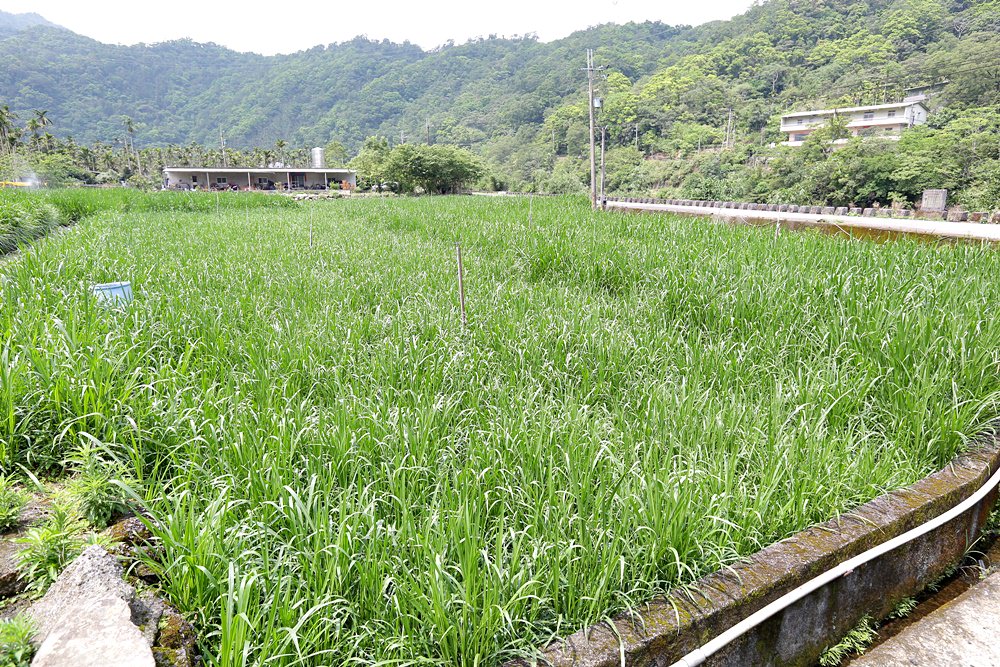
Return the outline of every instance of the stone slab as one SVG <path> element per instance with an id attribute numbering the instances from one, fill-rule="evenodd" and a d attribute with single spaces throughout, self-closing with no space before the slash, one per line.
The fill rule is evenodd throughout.
<path id="1" fill-rule="evenodd" d="M 26 611 L 37 626 L 36 642 L 40 644 L 39 650 L 32 662 L 33 667 L 154 667 L 155 663 L 150 645 L 132 619 L 138 607 L 135 589 L 123 580 L 122 566 L 99 545 L 92 545 L 62 572 L 43 597 Z"/>
<path id="2" fill-rule="evenodd" d="M 944 212 L 947 208 L 948 190 L 944 189 L 927 189 L 923 193 L 920 209 L 927 211 L 939 211 Z"/>
<path id="3" fill-rule="evenodd" d="M 992 575 L 892 638 L 851 663 L 852 667 L 933 667 L 947 665 L 958 667 L 988 667 L 1000 665 L 1000 573 Z"/>
<path id="4" fill-rule="evenodd" d="M 73 613 L 65 615 L 59 626 L 48 634 L 31 663 L 32 667 L 153 667 L 155 664 L 151 649 L 140 630 L 132 623 L 130 606 L 123 598 L 106 596 L 73 607 Z"/>

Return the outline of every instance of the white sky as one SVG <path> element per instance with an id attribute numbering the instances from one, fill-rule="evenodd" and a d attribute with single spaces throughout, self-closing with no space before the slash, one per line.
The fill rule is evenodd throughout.
<path id="1" fill-rule="evenodd" d="M 164 1 L 115 0 L 0 0 L 0 10 L 14 13 L 35 12 L 54 23 L 103 42 L 125 44 L 160 42 L 187 37 L 199 42 L 213 42 L 238 50 L 267 54 L 295 52 L 315 46 L 348 40 L 358 35 L 401 42 L 407 40 L 429 50 L 452 38 L 457 44 L 478 36 L 536 33 L 543 41 L 561 38 L 576 30 L 600 23 L 657 20 L 673 25 L 686 24 L 694 25 L 743 13 L 753 0 L 703 0 L 699 2 L 680 2 L 676 0 L 558 0 L 505 0 L 486 2 L 451 0 L 370 0 L 364 2 L 227 0 Z"/>

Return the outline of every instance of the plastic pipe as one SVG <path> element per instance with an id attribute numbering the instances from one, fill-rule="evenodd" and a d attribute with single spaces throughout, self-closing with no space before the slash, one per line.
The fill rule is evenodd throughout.
<path id="1" fill-rule="evenodd" d="M 1000 483 L 1000 469 L 998 469 L 981 488 L 964 501 L 947 512 L 909 531 L 846 561 L 805 583 L 772 602 L 702 646 L 692 651 L 674 663 L 669 667 L 696 667 L 703 664 L 712 655 L 775 614 L 836 579 L 850 574 L 857 568 L 947 523 L 967 511 L 979 502 Z"/>

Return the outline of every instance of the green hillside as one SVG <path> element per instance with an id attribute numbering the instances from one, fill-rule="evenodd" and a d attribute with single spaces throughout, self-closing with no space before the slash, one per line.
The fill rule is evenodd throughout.
<path id="1" fill-rule="evenodd" d="M 319 46 L 294 54 L 269 57 L 235 52 L 215 45 L 181 41 L 152 45 L 122 46 L 103 44 L 59 28 L 34 26 L 0 41 L 0 58 L 9 65 L 0 72 L 0 100 L 24 118 L 34 109 L 46 109 L 57 122 L 53 134 L 71 135 L 81 142 L 112 141 L 121 135 L 119 117 L 127 114 L 144 129 L 136 136 L 137 146 L 193 142 L 216 143 L 221 128 L 232 146 L 270 145 L 280 139 L 296 145 L 321 144 L 335 138 L 355 148 L 371 133 L 426 137 L 428 121 L 435 141 L 477 144 L 496 134 L 528 123 L 540 124 L 546 110 L 580 88 L 580 56 L 592 42 L 617 43 L 635 62 L 634 75 L 651 72 L 667 41 L 679 31 L 659 24 L 602 27 L 547 45 L 530 38 L 480 40 L 427 52 L 414 45 L 371 41 L 360 37 L 342 44 Z"/>
<path id="2" fill-rule="evenodd" d="M 586 183 L 587 119 L 584 51 L 595 48 L 597 64 L 607 68 L 597 87 L 605 102 L 599 121 L 608 131 L 609 190 L 617 192 L 668 192 L 683 196 L 837 202 L 911 200 L 921 187 L 949 187 L 970 207 L 1000 206 L 1000 139 L 995 118 L 1000 94 L 1000 1 L 990 0 L 770 0 L 733 19 L 690 28 L 653 23 L 598 26 L 557 41 L 488 38 L 426 51 L 416 46 L 360 39 L 270 58 L 187 41 L 129 47 L 108 45 L 50 26 L 30 26 L 0 40 L 0 101 L 23 122 L 36 110 L 47 110 L 53 138 L 73 136 L 78 144 L 104 143 L 95 152 L 105 152 L 123 138 L 122 116 L 134 120 L 136 147 L 218 145 L 221 132 L 230 148 L 297 149 L 339 141 L 354 155 L 368 136 L 383 135 L 393 142 L 449 143 L 469 147 L 492 165 L 484 187 L 575 192 Z M 932 122 L 893 146 L 869 143 L 833 153 L 820 145 L 796 153 L 771 146 L 786 138 L 778 132 L 780 115 L 790 110 L 897 100 L 910 88 L 931 85 Z M 206 165 L 222 153 L 173 149 L 158 150 L 144 161 L 148 172 L 169 159 L 197 154 Z M 267 151 L 259 150 L 237 157 L 258 164 Z M 111 159 L 86 169 L 124 170 Z"/>

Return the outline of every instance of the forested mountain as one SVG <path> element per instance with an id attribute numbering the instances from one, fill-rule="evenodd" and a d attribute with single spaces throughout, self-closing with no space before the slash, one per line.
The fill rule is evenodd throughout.
<path id="1" fill-rule="evenodd" d="M 609 189 L 619 192 L 661 190 L 689 196 L 827 201 L 912 199 L 920 187 L 936 185 L 972 193 L 978 206 L 1000 197 L 1000 139 L 996 119 L 1000 101 L 1000 0 L 768 0 L 735 18 L 691 28 L 652 23 L 598 26 L 557 41 L 491 38 L 425 51 L 416 46 L 362 39 L 269 58 L 186 41 L 128 47 L 107 45 L 49 25 L 32 25 L 0 40 L 0 101 L 23 121 L 38 109 L 47 110 L 55 137 L 71 135 L 80 143 L 122 140 L 124 115 L 133 120 L 137 147 L 195 143 L 218 146 L 220 130 L 231 147 L 302 147 L 340 142 L 354 155 L 368 136 L 383 135 L 390 140 L 464 145 L 484 156 L 493 186 L 555 191 L 577 190 L 586 179 L 587 120 L 585 50 L 595 48 L 597 64 L 607 68 L 597 85 L 604 102 L 599 121 L 608 130 Z M 893 146 L 858 145 L 836 154 L 821 147 L 795 152 L 777 148 L 779 115 L 790 110 L 896 100 L 909 88 L 931 85 L 932 123 Z M 828 174 L 844 172 L 840 182 Z"/>
<path id="2" fill-rule="evenodd" d="M 55 27 L 55 25 L 49 22 L 42 17 L 35 13 L 15 14 L 0 12 L 0 38 L 12 35 L 23 30 L 33 26 L 48 26 Z"/>
<path id="3" fill-rule="evenodd" d="M 542 121 L 545 110 L 580 88 L 580 60 L 589 43 L 618 44 L 634 75 L 651 72 L 666 42 L 679 31 L 659 24 L 651 24 L 602 27 L 547 45 L 530 38 L 479 40 L 426 52 L 414 45 L 372 41 L 362 38 L 292 54 L 266 57 L 183 40 L 153 45 L 120 46 L 104 44 L 53 26 L 30 27 L 0 41 L 0 101 L 25 118 L 32 109 L 48 109 L 56 136 L 69 134 L 81 142 L 111 141 L 121 135 L 121 116 L 129 116 L 143 129 L 135 135 L 138 146 L 171 143 L 217 143 L 222 129 L 230 146 L 270 145 L 280 139 L 296 145 L 323 144 L 334 138 L 356 148 L 369 135 L 379 133 L 426 138 L 429 123 L 434 141 L 476 144 L 498 132 Z"/>

